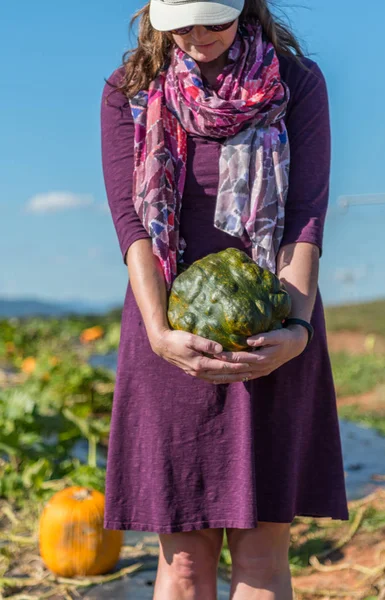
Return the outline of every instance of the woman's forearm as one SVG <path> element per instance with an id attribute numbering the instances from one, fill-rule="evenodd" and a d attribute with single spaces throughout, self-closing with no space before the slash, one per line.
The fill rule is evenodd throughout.
<path id="1" fill-rule="evenodd" d="M 284 246 L 279 250 L 277 258 L 277 275 L 284 284 L 291 297 L 292 303 L 292 308 L 289 316 L 303 319 L 310 322 L 316 298 L 319 272 L 319 249 L 315 244 L 299 242 L 298 243 L 288 244 Z M 303 328 L 301 325 L 291 326 Z"/>
<path id="2" fill-rule="evenodd" d="M 167 317 L 167 299 L 166 286 L 162 269 L 159 260 L 152 252 L 152 239 L 139 239 L 132 243 L 126 255 L 130 282 L 131 287 L 142 316 L 147 333 L 151 346 L 155 344 L 164 330 L 169 330 L 170 328 Z"/>

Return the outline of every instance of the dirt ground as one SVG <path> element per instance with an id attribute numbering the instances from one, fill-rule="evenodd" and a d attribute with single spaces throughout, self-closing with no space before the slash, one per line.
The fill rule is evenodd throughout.
<path id="1" fill-rule="evenodd" d="M 375 390 L 360 395 L 352 396 L 347 396 L 342 398 L 338 398 L 337 401 L 338 406 L 356 405 L 361 413 L 370 412 L 377 413 L 385 417 L 385 384 L 376 386 Z M 384 461 L 385 463 L 385 456 Z"/>
<path id="2" fill-rule="evenodd" d="M 352 354 L 364 354 L 373 352 L 378 353 L 385 354 L 385 339 L 378 335 L 370 335 L 357 332 L 347 331 L 341 331 L 337 332 L 327 332 L 327 339 L 329 351 L 332 352 L 346 351 Z"/>
<path id="3" fill-rule="evenodd" d="M 379 336 L 370 336 L 359 333 L 347 331 L 329 332 L 327 336 L 329 352 L 335 352 L 344 351 L 354 355 L 372 353 L 385 354 L 385 339 Z M 385 415 L 385 384 L 379 384 L 375 389 L 360 395 L 337 398 L 338 406 L 356 405 L 362 412 L 368 411 L 373 412 L 377 412 L 382 415 Z M 384 458 L 384 469 L 385 467 L 385 456 Z"/>
<path id="4" fill-rule="evenodd" d="M 370 506 L 385 513 L 385 490 L 377 489 L 375 493 L 364 499 L 349 503 L 349 510 L 362 504 L 356 518 L 356 522 L 347 522 L 337 529 L 331 528 L 328 540 L 334 540 L 337 544 L 356 531 L 341 547 L 322 559 L 320 557 L 311 559 L 312 566 L 299 576 L 293 577 L 293 586 L 296 600 L 304 600 L 342 598 L 346 600 L 375 598 L 385 600 L 385 526 L 373 531 L 366 531 L 359 526 Z M 352 354 L 385 353 L 385 339 L 378 336 L 368 336 L 357 332 L 344 331 L 327 333 L 329 352 L 345 351 Z M 362 412 L 370 411 L 385 414 L 385 385 L 379 385 L 375 390 L 358 396 L 350 396 L 336 399 L 338 406 L 357 405 Z M 309 540 L 308 525 L 301 523 L 292 527 L 293 540 L 301 539 L 301 533 Z M 326 527 L 328 520 L 320 519 L 319 523 Z M 385 477 L 385 456 L 384 458 L 384 479 Z"/>
<path id="5" fill-rule="evenodd" d="M 365 499 L 349 503 L 349 510 L 359 507 L 354 519 L 340 527 L 331 527 L 327 535 L 327 540 L 339 548 L 328 552 L 327 556 L 318 555 L 310 558 L 311 565 L 298 576 L 293 576 L 292 580 L 296 600 L 309 600 L 319 598 L 323 600 L 338 597 L 346 600 L 374 598 L 384 600 L 385 596 L 385 526 L 379 528 L 374 531 L 365 531 L 361 526 L 366 511 L 373 507 L 380 511 L 385 512 L 385 490 L 378 489 Z M 300 540 L 302 535 L 309 541 L 308 525 L 299 522 L 291 531 L 293 541 Z M 331 519 L 319 519 L 318 521 L 327 531 L 328 523 L 334 523 Z"/>

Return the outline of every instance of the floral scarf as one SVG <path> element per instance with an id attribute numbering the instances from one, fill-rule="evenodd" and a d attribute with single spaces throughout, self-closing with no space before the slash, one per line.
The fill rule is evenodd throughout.
<path id="1" fill-rule="evenodd" d="M 216 228 L 243 239 L 246 247 L 252 247 L 252 259 L 262 267 L 276 273 L 276 258 L 283 235 L 285 206 L 288 188 L 290 153 L 287 130 L 283 119 L 290 95 L 289 87 L 280 79 L 279 63 L 273 44 L 268 40 L 259 22 L 255 24 L 240 24 L 235 38 L 228 52 L 228 62 L 217 79 L 218 87 L 205 86 L 197 62 L 175 44 L 172 49 L 170 59 L 150 84 L 149 89 L 140 91 L 129 101 L 135 126 L 133 190 L 133 200 L 135 209 L 152 240 L 153 252 L 160 259 L 168 291 L 178 273 L 177 264 L 182 261 L 186 242 L 179 234 L 181 204 L 186 174 L 187 133 L 216 138 L 227 137 L 222 146 L 219 161 L 219 180 L 214 222 Z"/>

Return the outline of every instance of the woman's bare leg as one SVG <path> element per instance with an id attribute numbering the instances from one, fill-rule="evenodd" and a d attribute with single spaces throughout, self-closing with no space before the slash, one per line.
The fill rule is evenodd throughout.
<path id="1" fill-rule="evenodd" d="M 226 529 L 228 544 L 232 559 L 232 578 L 230 600 L 293 600 L 293 595 L 288 557 L 290 542 L 290 523 L 259 522 L 257 528 L 249 529 Z"/>
<path id="2" fill-rule="evenodd" d="M 217 600 L 217 571 L 223 540 L 223 528 L 208 528 L 208 529 L 186 532 L 180 532 L 168 534 L 159 534 L 160 553 L 153 600 Z"/>

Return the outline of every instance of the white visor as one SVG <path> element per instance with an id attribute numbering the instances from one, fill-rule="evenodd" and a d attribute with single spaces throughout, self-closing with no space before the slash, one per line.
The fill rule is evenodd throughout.
<path id="1" fill-rule="evenodd" d="M 243 9 L 245 0 L 151 0 L 149 16 L 151 24 L 156 30 L 163 31 L 167 31 L 191 25 L 218 25 L 233 21 L 238 18 Z"/>

